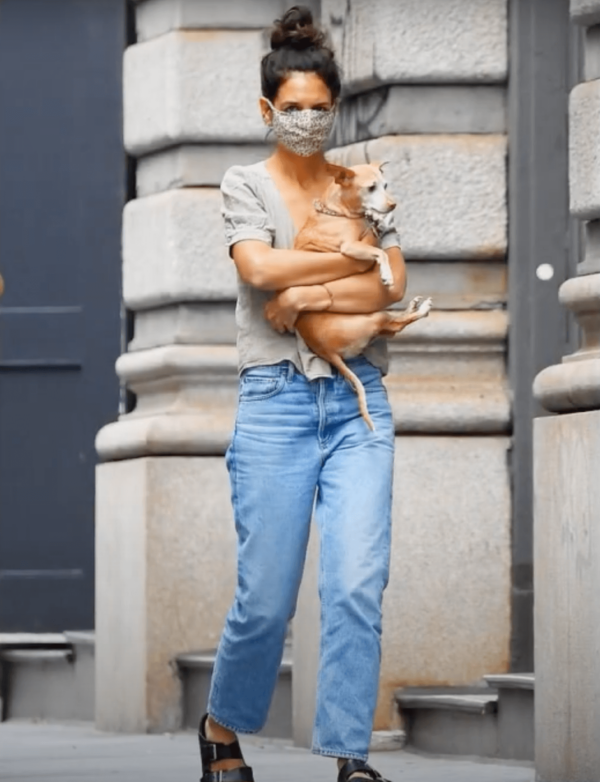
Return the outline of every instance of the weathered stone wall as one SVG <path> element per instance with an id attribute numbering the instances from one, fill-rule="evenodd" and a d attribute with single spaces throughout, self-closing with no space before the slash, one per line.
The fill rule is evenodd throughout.
<path id="1" fill-rule="evenodd" d="M 600 512 L 600 250 L 600 137 L 597 130 L 600 111 L 600 37 L 597 25 L 600 21 L 600 0 L 571 0 L 571 17 L 584 27 L 585 81 L 575 86 L 570 95 L 570 204 L 572 215 L 586 221 L 583 244 L 583 258 L 578 267 L 578 275 L 561 285 L 560 300 L 574 314 L 580 327 L 581 341 L 579 350 L 538 374 L 533 389 L 544 408 L 559 415 L 537 418 L 534 426 L 535 499 L 535 659 L 536 681 L 535 718 L 537 779 L 541 782 L 575 782 L 600 779 L 600 713 L 598 706 L 600 619 L 597 596 L 600 582 L 600 541 L 598 536 Z"/>
<path id="2" fill-rule="evenodd" d="M 366 0 L 322 0 L 320 17 L 330 30 L 348 81 L 331 157 L 345 162 L 387 158 L 390 186 L 399 201 L 398 222 L 409 269 L 409 295 L 433 295 L 437 310 L 391 343 L 391 372 L 387 382 L 398 434 L 394 516 L 395 529 L 392 577 L 386 597 L 382 688 L 376 728 L 390 726 L 392 690 L 402 684 L 464 684 L 507 668 L 510 627 L 510 501 L 507 459 L 511 412 L 505 374 L 506 312 L 506 117 L 507 29 L 505 0 L 381 0 L 375 6 Z M 229 602 L 235 556 L 223 456 L 232 426 L 236 392 L 234 329 L 235 274 L 223 245 L 218 186 L 228 165 L 256 161 L 268 153 L 258 108 L 260 57 L 268 45 L 263 29 L 290 4 L 272 0 L 245 0 L 146 0 L 137 4 L 138 41 L 125 56 L 125 138 L 128 151 L 137 157 L 138 197 L 125 209 L 123 241 L 124 301 L 135 317 L 135 336 L 116 371 L 137 395 L 137 408 L 99 433 L 98 507 L 99 579 L 110 572 L 104 561 L 110 546 L 139 544 L 145 586 L 133 585 L 136 601 L 117 601 L 108 581 L 98 589 L 99 634 L 112 632 L 112 644 L 126 643 L 126 611 L 142 606 L 146 618 L 130 654 L 146 675 L 128 708 L 136 717 L 122 718 L 109 696 L 116 686 L 108 647 L 99 636 L 99 685 L 107 694 L 98 711 L 101 726 L 160 729 L 172 725 L 178 683 L 167 667 L 175 653 L 213 645 Z M 206 536 L 225 553 L 216 564 L 206 558 L 190 588 L 177 579 L 167 602 L 151 587 L 152 573 L 179 566 L 181 521 L 169 518 L 183 511 L 179 496 L 188 496 L 190 548 L 195 551 Z M 295 660 L 313 661 L 318 637 L 318 606 L 306 589 L 294 632 Z M 110 495 L 128 487 L 142 517 L 131 530 Z M 296 739 L 306 741 L 310 716 L 310 697 L 296 715 Z M 314 683 L 314 665 L 296 668 L 295 687 L 309 692 Z M 150 468 L 161 490 L 159 505 L 146 479 Z M 161 564 L 157 549 L 146 546 L 160 529 Z M 206 604 L 207 583 L 223 585 Z M 173 623 L 171 613 L 175 604 L 186 622 Z M 131 470 L 146 477 L 127 483 Z M 164 618 L 167 635 L 156 632 Z M 177 481 L 168 478 L 181 463 Z"/>

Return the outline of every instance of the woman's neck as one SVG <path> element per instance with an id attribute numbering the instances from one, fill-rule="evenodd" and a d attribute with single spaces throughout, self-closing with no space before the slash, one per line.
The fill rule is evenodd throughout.
<path id="1" fill-rule="evenodd" d="M 271 163 L 286 177 L 296 182 L 305 189 L 309 189 L 312 184 L 322 181 L 328 175 L 326 170 L 327 162 L 322 152 L 319 152 L 309 157 L 303 157 L 295 154 L 279 143 L 270 159 Z"/>

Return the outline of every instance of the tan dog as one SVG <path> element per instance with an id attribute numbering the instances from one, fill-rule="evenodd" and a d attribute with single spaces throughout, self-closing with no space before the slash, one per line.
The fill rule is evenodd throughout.
<path id="1" fill-rule="evenodd" d="M 341 252 L 345 255 L 360 260 L 373 260 L 378 264 L 382 280 L 388 286 L 394 282 L 387 254 L 378 247 L 374 226 L 395 208 L 396 204 L 386 191 L 386 185 L 379 164 L 364 164 L 348 168 L 330 165 L 329 170 L 335 181 L 328 187 L 320 201 L 315 202 L 315 209 L 296 237 L 294 249 L 333 252 Z M 393 336 L 411 323 L 428 315 L 432 305 L 432 300 L 419 297 L 412 300 L 404 314 L 384 310 L 371 314 L 348 314 L 325 312 L 305 312 L 298 317 L 295 328 L 312 351 L 327 361 L 349 380 L 358 395 L 359 409 L 369 428 L 373 431 L 374 425 L 368 413 L 365 390 L 360 380 L 344 363 L 344 359 L 356 357 L 378 336 Z"/>

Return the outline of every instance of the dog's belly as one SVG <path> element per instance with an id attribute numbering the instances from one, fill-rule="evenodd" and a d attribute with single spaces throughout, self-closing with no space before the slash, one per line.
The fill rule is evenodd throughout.
<path id="1" fill-rule="evenodd" d="M 308 346 L 314 353 L 329 361 L 332 355 L 338 355 L 344 358 L 352 358 L 360 355 L 369 344 L 380 332 L 384 324 L 385 319 L 380 312 L 366 315 L 358 314 L 346 314 L 322 312 L 310 312 L 301 314 L 296 323 L 296 329 L 301 335 Z"/>

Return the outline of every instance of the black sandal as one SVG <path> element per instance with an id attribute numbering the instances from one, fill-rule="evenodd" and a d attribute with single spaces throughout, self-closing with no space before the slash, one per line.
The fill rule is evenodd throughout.
<path id="1" fill-rule="evenodd" d="M 360 772 L 379 782 L 389 782 L 389 780 L 385 780 L 382 776 L 364 761 L 356 759 L 348 759 L 339 771 L 338 782 L 348 782 L 352 774 Z M 357 778 L 355 782 L 361 782 L 360 778 Z"/>
<path id="2" fill-rule="evenodd" d="M 233 759 L 238 760 L 244 760 L 238 740 L 230 744 L 209 741 L 206 737 L 205 729 L 208 713 L 201 718 L 198 734 L 203 775 L 200 782 L 254 782 L 252 768 L 248 766 L 243 766 L 237 769 L 213 771 L 210 768 L 213 763 L 223 760 Z"/>

